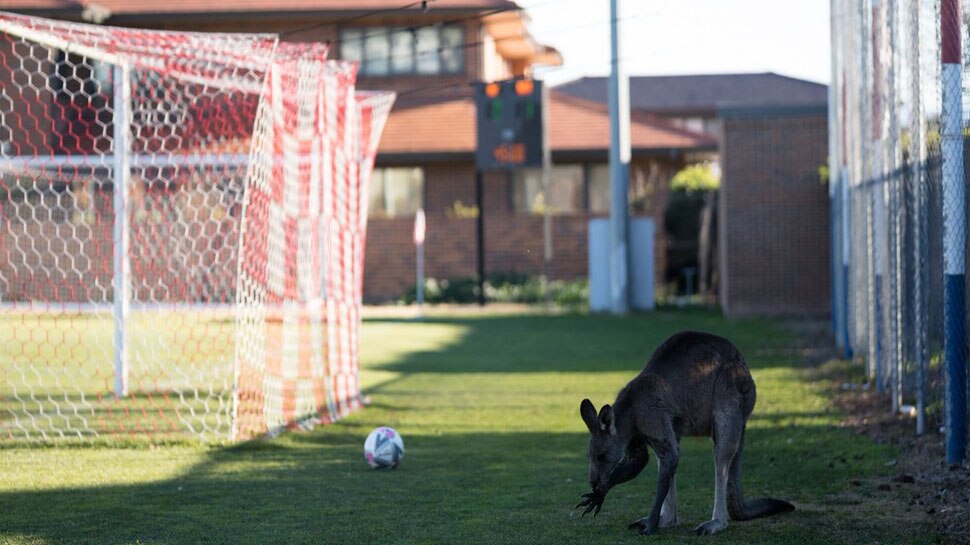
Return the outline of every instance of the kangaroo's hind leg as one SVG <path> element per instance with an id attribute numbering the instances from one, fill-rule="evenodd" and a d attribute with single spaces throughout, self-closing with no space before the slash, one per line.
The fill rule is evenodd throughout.
<path id="1" fill-rule="evenodd" d="M 676 475 L 671 480 L 669 492 L 663 502 L 660 515 L 660 528 L 670 528 L 675 527 L 678 523 L 676 501 Z"/>
<path id="2" fill-rule="evenodd" d="M 729 514 L 732 520 L 746 520 L 749 518 L 744 511 L 744 501 L 741 490 L 741 479 L 744 443 L 744 429 L 742 429 L 738 450 L 731 463 L 728 479 L 728 508 Z"/>
<path id="3" fill-rule="evenodd" d="M 711 535 L 727 527 L 729 515 L 728 508 L 728 488 L 732 465 L 741 447 L 746 417 L 745 412 L 750 413 L 746 397 L 739 389 L 731 373 L 724 373 L 726 380 L 720 380 L 715 390 L 715 396 L 712 434 L 714 442 L 715 488 L 714 506 L 711 520 L 698 526 L 694 531 L 699 535 Z"/>

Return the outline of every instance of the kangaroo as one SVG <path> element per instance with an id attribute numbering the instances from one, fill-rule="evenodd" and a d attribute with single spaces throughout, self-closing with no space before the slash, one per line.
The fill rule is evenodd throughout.
<path id="1" fill-rule="evenodd" d="M 742 455 L 746 423 L 755 405 L 756 391 L 754 382 L 739 350 L 727 339 L 700 332 L 681 332 L 672 336 L 657 348 L 643 370 L 619 392 L 613 405 L 604 405 L 598 412 L 588 398 L 581 401 L 580 414 L 591 435 L 588 446 L 589 480 L 592 489 L 576 507 L 586 507 L 583 516 L 592 511 L 594 516 L 599 512 L 609 490 L 638 476 L 649 461 L 649 447 L 658 458 L 659 472 L 655 500 L 649 515 L 628 525 L 644 536 L 677 525 L 675 474 L 679 459 L 679 443 L 682 436 L 711 436 L 714 442 L 715 488 L 713 518 L 694 529 L 698 535 L 711 535 L 728 527 L 728 518 L 741 521 L 794 510 L 794 506 L 786 501 L 768 498 L 744 499 L 741 492 Z"/>

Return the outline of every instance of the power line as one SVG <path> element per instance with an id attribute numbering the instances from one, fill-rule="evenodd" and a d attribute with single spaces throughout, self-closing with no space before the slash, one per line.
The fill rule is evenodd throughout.
<path id="1" fill-rule="evenodd" d="M 513 5 L 455 18 L 405 26 L 395 30 L 395 32 L 415 32 L 421 28 L 452 25 L 468 21 L 483 19 L 497 14 L 538 9 L 547 6 L 564 4 L 564 0 L 551 0 L 527 7 Z M 410 2 L 396 7 L 378 9 L 336 21 L 330 21 L 284 31 L 278 34 L 283 37 L 321 27 L 333 25 L 338 27 L 376 15 L 406 10 L 419 5 L 426 8 L 429 3 L 438 0 L 422 0 Z M 432 91 L 439 91 L 473 85 L 478 80 L 468 80 L 460 82 L 437 85 L 431 85 L 412 88 L 396 93 L 399 97 Z M 486 40 L 479 40 L 450 47 L 441 47 L 417 52 L 417 54 L 440 53 L 446 50 L 463 50 L 487 44 Z M 608 24 L 612 21 L 606 20 L 548 30 L 547 34 L 556 33 Z M 382 61 L 389 61 L 407 56 L 414 56 L 415 52 L 394 54 L 367 60 Z M 363 44 L 367 38 L 389 34 L 386 28 L 377 32 L 365 33 L 354 39 Z M 521 37 L 520 36 L 507 36 L 492 40 L 492 44 Z M 327 40 L 327 44 L 332 46 L 339 45 L 341 41 L 339 37 L 335 40 Z M 625 21 L 639 19 L 642 14 L 620 18 Z M 408 72 L 388 75 L 406 75 L 412 72 Z"/>
<path id="2" fill-rule="evenodd" d="M 409 31 L 413 32 L 419 29 L 429 27 L 451 25 L 472 20 L 481 19 L 494 15 L 510 12 L 527 11 L 525 7 L 514 5 L 513 6 L 498 8 L 466 16 L 402 27 L 402 31 Z M 416 1 L 393 8 L 386 8 L 362 14 L 357 16 L 336 21 L 329 21 L 278 33 L 282 38 L 295 33 L 331 25 L 336 26 L 343 26 L 350 22 L 360 20 L 373 15 L 405 10 L 420 4 L 425 6 L 426 1 Z M 548 5 L 561 4 L 576 0 L 551 0 L 527 8 L 534 9 Z M 370 37 L 381 35 L 384 31 L 368 34 L 364 34 L 357 39 L 363 41 Z M 326 40 L 327 45 L 339 45 L 340 41 L 339 36 L 337 40 Z M 430 3 L 438 0 L 425 0 Z"/>
<path id="3" fill-rule="evenodd" d="M 428 3 L 438 1 L 436 0 L 418 0 L 396 7 L 378 9 L 363 13 L 356 16 L 334 21 L 329 21 L 308 26 L 300 27 L 278 33 L 280 37 L 285 37 L 296 33 L 303 32 L 330 25 L 336 25 L 341 26 L 349 23 L 376 15 L 405 10 L 418 5 L 427 10 Z"/>
<path id="4" fill-rule="evenodd" d="M 431 86 L 419 87 L 410 89 L 396 93 L 397 97 L 407 96 L 421 92 L 430 91 L 440 91 L 453 88 L 469 86 L 476 82 L 471 81 L 463 81 L 461 82 Z"/>
<path id="5" fill-rule="evenodd" d="M 460 82 L 447 84 L 423 86 L 411 88 L 397 93 L 398 97 L 408 96 L 424 92 L 435 91 L 439 91 L 454 88 L 473 85 L 478 80 L 467 80 Z M 548 31 L 547 33 L 555 33 L 601 25 L 606 24 L 611 24 L 610 20 L 594 22 L 562 27 Z M 457 49 L 481 45 L 485 42 L 480 41 L 478 42 L 472 42 L 451 48 L 446 49 Z M 397 57 L 403 56 L 403 54 L 377 58 L 377 60 L 390 60 Z M 639 58 L 643 58 L 643 56 L 634 57 L 630 56 L 625 56 L 620 60 L 625 62 Z M 590 63 L 580 66 L 587 67 L 599 67 L 603 64 L 598 62 L 596 63 Z M 619 19 L 625 21 L 641 18 L 640 14 L 634 16 Z M 517 38 L 513 36 L 512 37 L 500 38 L 494 41 Z M 559 67 L 550 67 L 546 70 L 553 71 Z M 658 56 L 655 54 L 650 54 L 645 57 L 653 57 Z M 439 51 L 447 48 L 438 48 Z M 402 75 L 400 74 L 388 74 L 391 75 Z"/>
<path id="6" fill-rule="evenodd" d="M 435 91 L 440 91 L 448 89 L 469 86 L 479 82 L 478 80 L 467 80 L 448 84 L 421 86 L 408 89 L 396 93 L 398 97 L 409 96 L 424 92 Z M 644 58 L 657 57 L 652 54 L 645 56 L 625 56 L 618 60 L 622 62 L 627 62 Z M 578 66 L 585 67 L 600 67 L 604 64 L 600 62 L 596 63 L 590 63 Z M 552 67 L 547 70 L 553 71 L 558 69 L 558 67 Z M 597 77 L 607 77 L 605 76 L 594 76 Z"/>
<path id="7" fill-rule="evenodd" d="M 464 50 L 481 46 L 490 43 L 484 40 L 465 42 L 452 46 L 444 46 L 422 51 L 417 49 L 419 44 L 415 44 L 416 51 L 396 53 L 384 56 L 366 58 L 360 63 L 388 61 L 389 66 L 396 60 L 412 57 L 416 58 L 421 55 L 435 53 L 439 54 L 448 51 L 455 51 Z M 574 30 L 611 24 L 611 20 L 605 20 L 557 28 L 546 31 L 546 34 L 554 34 Z M 398 75 L 414 75 L 414 71 L 395 72 L 389 68 L 389 72 L 385 74 L 365 74 L 363 75 L 380 77 Z M 499 43 L 507 40 L 520 39 L 520 36 L 507 36 L 491 40 L 491 43 Z M 638 19 L 643 15 L 636 15 L 620 18 L 619 21 L 630 21 Z M 393 33 L 403 33 L 408 32 L 409 28 L 401 28 Z"/>

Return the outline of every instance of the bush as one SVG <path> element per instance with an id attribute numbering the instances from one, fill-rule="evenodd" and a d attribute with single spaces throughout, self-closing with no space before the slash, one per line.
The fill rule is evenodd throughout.
<path id="1" fill-rule="evenodd" d="M 464 304 L 478 302 L 478 289 L 476 279 L 464 277 L 459 278 L 438 280 L 433 278 L 426 278 L 424 289 L 424 302 L 429 304 L 450 303 L 457 303 Z M 414 304 L 417 300 L 417 290 L 416 285 L 412 285 L 403 295 L 395 301 L 399 304 Z"/>
<path id="2" fill-rule="evenodd" d="M 484 285 L 485 297 L 488 302 L 538 304 L 545 302 L 545 291 L 541 277 L 513 273 L 499 273 L 489 276 Z M 474 303 L 478 301 L 478 286 L 474 278 L 460 277 L 440 280 L 431 278 L 425 279 L 424 299 L 427 304 L 453 303 L 462 304 Z M 549 288 L 553 304 L 569 308 L 577 308 L 587 306 L 589 295 L 588 280 L 565 281 L 557 280 L 549 283 Z M 417 301 L 416 286 L 411 286 L 408 291 L 395 301 L 399 304 L 413 304 Z"/>

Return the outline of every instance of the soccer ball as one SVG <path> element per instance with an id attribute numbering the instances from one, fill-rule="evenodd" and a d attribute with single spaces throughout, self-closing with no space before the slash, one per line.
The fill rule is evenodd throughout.
<path id="1" fill-rule="evenodd" d="M 404 446 L 402 437 L 393 428 L 381 426 L 375 429 L 369 434 L 364 443 L 364 452 L 365 458 L 370 467 L 377 469 L 384 468 L 396 468 L 404 456 Z"/>

